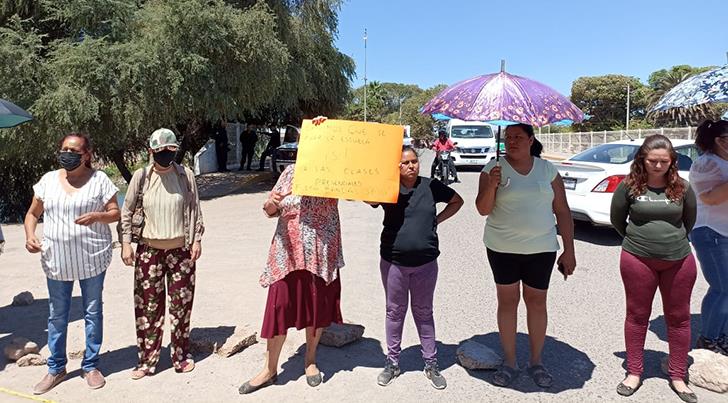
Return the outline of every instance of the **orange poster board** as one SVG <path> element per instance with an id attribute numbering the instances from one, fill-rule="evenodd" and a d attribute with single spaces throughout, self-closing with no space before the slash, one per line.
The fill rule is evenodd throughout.
<path id="1" fill-rule="evenodd" d="M 403 126 L 340 120 L 327 120 L 315 127 L 310 120 L 304 120 L 302 127 L 293 182 L 293 193 L 297 195 L 393 203 L 397 201 L 399 190 L 399 163 L 401 156 L 403 133 Z"/>

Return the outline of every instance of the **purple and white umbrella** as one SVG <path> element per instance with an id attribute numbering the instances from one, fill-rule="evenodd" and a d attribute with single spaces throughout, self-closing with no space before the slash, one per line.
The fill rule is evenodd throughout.
<path id="1" fill-rule="evenodd" d="M 584 121 L 584 113 L 567 98 L 551 88 L 539 82 L 505 72 L 503 63 L 501 72 L 479 76 L 459 82 L 445 89 L 424 105 L 420 112 L 424 114 L 440 114 L 450 117 L 470 121 L 482 121 L 501 126 L 523 123 L 538 127 L 550 124 L 559 123 L 565 124 Z"/>

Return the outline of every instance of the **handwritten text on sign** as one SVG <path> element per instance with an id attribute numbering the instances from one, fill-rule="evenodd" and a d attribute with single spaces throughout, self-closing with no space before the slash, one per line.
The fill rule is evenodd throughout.
<path id="1" fill-rule="evenodd" d="M 313 125 L 310 120 L 305 120 L 302 127 L 293 182 L 293 192 L 298 195 L 313 196 L 381 202 L 396 202 L 399 190 L 399 170 L 398 166 L 401 156 L 403 130 L 401 126 L 338 120 L 328 120 L 317 126 Z"/>

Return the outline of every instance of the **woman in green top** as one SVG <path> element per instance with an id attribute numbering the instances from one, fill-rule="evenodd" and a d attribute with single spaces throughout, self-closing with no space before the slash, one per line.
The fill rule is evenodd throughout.
<path id="1" fill-rule="evenodd" d="M 646 138 L 638 151 L 632 164 L 630 174 L 616 189 L 612 199 L 610 219 L 615 229 L 624 237 L 620 262 L 620 270 L 625 289 L 627 310 L 624 327 L 627 358 L 627 376 L 617 387 L 617 392 L 624 396 L 630 396 L 640 387 L 643 368 L 643 349 L 655 292 L 659 286 L 662 297 L 665 320 L 668 328 L 670 386 L 684 402 L 696 402 L 697 398 L 685 382 L 690 341 L 690 299 L 697 272 L 696 265 L 687 236 L 696 221 L 696 198 L 688 183 L 678 175 L 677 155 L 669 139 L 661 135 L 654 135 Z"/>

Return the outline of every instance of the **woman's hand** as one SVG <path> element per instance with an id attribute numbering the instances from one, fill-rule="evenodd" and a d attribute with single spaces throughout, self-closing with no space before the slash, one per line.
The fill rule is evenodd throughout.
<path id="1" fill-rule="evenodd" d="M 190 255 L 190 259 L 194 262 L 200 258 L 202 252 L 201 243 L 200 241 L 195 241 L 192 245 Z"/>
<path id="2" fill-rule="evenodd" d="M 128 243 L 124 242 L 123 244 L 122 242 L 122 250 L 121 255 L 123 263 L 128 266 L 132 266 L 134 262 L 134 254 L 130 243 Z"/>
<path id="3" fill-rule="evenodd" d="M 280 209 L 280 204 L 284 198 L 291 194 L 291 192 L 283 193 L 275 191 L 272 191 L 268 199 L 264 204 L 264 210 L 268 216 L 274 216 Z"/>
<path id="4" fill-rule="evenodd" d="M 492 168 L 488 174 L 489 178 L 489 180 L 488 184 L 491 189 L 493 189 L 497 188 L 501 181 L 502 175 L 501 170 L 502 172 L 502 168 L 500 166 L 496 165 L 496 166 Z"/>
<path id="5" fill-rule="evenodd" d="M 95 223 L 99 221 L 100 216 L 98 212 L 90 212 L 80 215 L 75 221 L 75 223 L 79 225 L 88 226 Z"/>
<path id="6" fill-rule="evenodd" d="M 576 267 L 576 263 L 575 254 L 573 250 L 565 250 L 559 257 L 557 260 L 557 264 L 563 265 L 564 271 L 564 276 L 567 277 L 573 274 Z"/>
<path id="7" fill-rule="evenodd" d="M 312 123 L 316 126 L 317 126 L 325 122 L 328 118 L 325 116 L 318 116 L 312 119 Z"/>
<path id="8" fill-rule="evenodd" d="M 32 235 L 34 236 L 27 237 L 25 246 L 27 250 L 31 253 L 37 253 L 42 251 L 42 245 L 39 241 L 36 236 Z"/>

